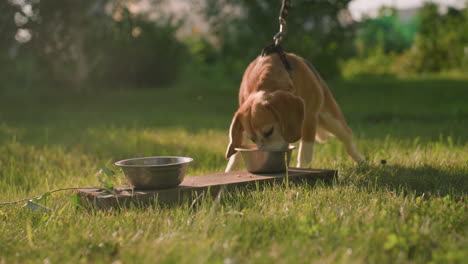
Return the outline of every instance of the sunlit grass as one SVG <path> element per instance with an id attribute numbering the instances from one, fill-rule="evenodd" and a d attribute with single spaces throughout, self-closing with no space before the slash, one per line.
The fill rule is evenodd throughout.
<path id="1" fill-rule="evenodd" d="M 468 208 L 466 203 L 468 184 L 467 144 L 468 108 L 466 102 L 467 81 L 401 80 L 334 82 L 332 87 L 355 134 L 358 146 L 370 164 L 358 167 L 347 157 L 337 139 L 316 147 L 314 167 L 339 170 L 340 178 L 331 185 L 318 184 L 313 186 L 300 184 L 268 186 L 259 190 L 243 189 L 224 194 L 218 199 L 203 197 L 195 203 L 171 207 L 154 206 L 144 209 L 131 209 L 106 213 L 73 209 L 68 193 L 57 193 L 45 204 L 52 210 L 46 213 L 32 212 L 19 206 L 0 206 L 0 263 L 31 262 L 107 263 L 117 261 L 124 263 L 162 262 L 175 263 L 272 263 L 319 263 L 380 262 L 391 263 L 414 262 L 460 262 L 467 257 Z M 192 176 L 223 171 L 226 164 L 224 153 L 228 138 L 227 130 L 236 106 L 236 90 L 235 86 L 218 89 L 213 87 L 176 87 L 164 90 L 98 93 L 76 96 L 30 95 L 12 94 L 0 97 L 0 201 L 7 201 L 33 196 L 54 188 L 99 185 L 96 174 L 102 165 L 111 167 L 114 161 L 125 158 L 160 155 L 177 155 L 193 157 L 195 161 L 190 165 L 187 176 Z"/>

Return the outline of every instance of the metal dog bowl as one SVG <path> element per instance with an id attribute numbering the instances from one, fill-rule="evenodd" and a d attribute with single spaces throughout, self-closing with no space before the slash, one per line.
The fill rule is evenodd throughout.
<path id="1" fill-rule="evenodd" d="M 184 179 L 186 170 L 189 164 L 194 159 L 187 157 L 160 156 L 158 157 L 151 157 L 128 159 L 116 162 L 115 165 L 121 167 L 128 183 L 138 189 L 160 189 L 174 187 L 180 184 Z"/>
<path id="2" fill-rule="evenodd" d="M 286 167 L 289 163 L 292 150 L 296 148 L 295 146 L 291 146 L 286 150 L 280 150 L 274 151 L 264 150 L 260 150 L 256 148 L 235 148 L 236 151 L 240 152 L 243 158 L 247 171 L 254 173 L 267 173 L 282 172 L 286 171 Z M 287 162 L 285 159 L 285 155 L 287 155 Z"/>

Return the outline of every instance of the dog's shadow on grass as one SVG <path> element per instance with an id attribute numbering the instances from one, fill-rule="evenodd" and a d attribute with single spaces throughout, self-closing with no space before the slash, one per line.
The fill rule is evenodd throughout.
<path id="1" fill-rule="evenodd" d="M 375 189 L 383 189 L 406 193 L 407 194 L 414 193 L 417 195 L 442 196 L 450 195 L 456 197 L 460 197 L 466 195 L 468 188 L 468 174 L 465 168 L 453 166 L 447 166 L 439 168 L 429 165 L 425 165 L 417 167 L 405 167 L 398 165 L 372 165 L 370 166 L 362 166 L 357 168 L 347 176 L 342 177 L 339 181 L 343 184 L 353 184 L 361 188 L 365 188 L 370 190 Z"/>

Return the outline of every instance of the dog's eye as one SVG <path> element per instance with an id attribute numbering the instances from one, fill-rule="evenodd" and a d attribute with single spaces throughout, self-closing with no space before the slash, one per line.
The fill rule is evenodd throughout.
<path id="1" fill-rule="evenodd" d="M 274 129 L 272 126 L 272 128 L 267 131 L 268 132 L 263 133 L 264 137 L 268 137 L 272 135 Z"/>

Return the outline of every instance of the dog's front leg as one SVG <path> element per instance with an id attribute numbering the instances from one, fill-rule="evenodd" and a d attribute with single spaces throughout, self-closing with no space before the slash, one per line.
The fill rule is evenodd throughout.
<path id="1" fill-rule="evenodd" d="M 225 172 L 235 171 L 236 170 L 240 170 L 242 167 L 242 163 L 243 165 L 241 154 L 238 152 L 234 153 L 229 159 L 228 163 L 226 167 Z M 242 146 L 246 144 L 248 142 L 248 138 L 246 137 L 245 133 L 242 133 L 242 140 L 240 145 Z"/>
<path id="2" fill-rule="evenodd" d="M 228 172 L 240 169 L 241 165 L 241 158 L 242 158 L 240 153 L 236 153 L 230 157 L 228 163 L 226 167 L 225 172 Z"/>
<path id="3" fill-rule="evenodd" d="M 307 141 L 301 140 L 299 147 L 298 158 L 298 162 L 297 167 L 302 168 L 311 168 L 312 164 L 314 147 L 315 142 L 313 141 L 309 142 Z"/>
<path id="4" fill-rule="evenodd" d="M 318 117 L 314 115 L 315 116 L 306 116 L 305 120 L 304 120 L 302 132 L 302 136 L 299 148 L 298 159 L 297 167 L 302 168 L 311 168 L 312 164 L 314 147 L 315 141 L 315 136 L 317 128 L 318 122 Z"/>

